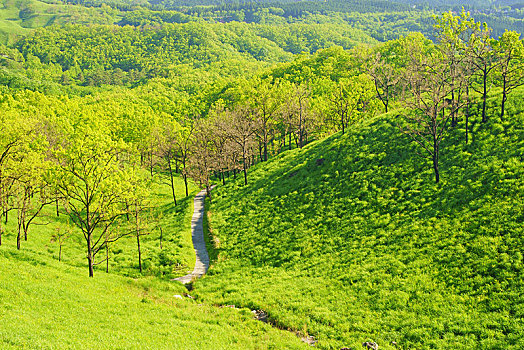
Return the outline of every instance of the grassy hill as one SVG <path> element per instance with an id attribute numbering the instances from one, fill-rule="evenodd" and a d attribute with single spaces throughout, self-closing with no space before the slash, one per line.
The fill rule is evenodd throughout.
<path id="1" fill-rule="evenodd" d="M 120 19 L 118 12 L 106 6 L 99 8 L 89 8 L 77 5 L 71 5 L 58 2 L 52 3 L 36 0 L 0 0 L 0 43 L 13 43 L 18 39 L 30 33 L 31 29 L 49 26 L 55 24 L 60 25 L 68 23 L 73 24 L 111 24 Z"/>
<path id="2" fill-rule="evenodd" d="M 171 203 L 168 186 L 158 185 L 153 190 L 153 202 L 163 214 L 160 224 L 164 226 L 163 249 L 158 248 L 159 235 L 156 230 L 142 238 L 144 274 L 138 274 L 135 238 L 129 237 L 115 243 L 111 249 L 110 274 L 103 272 L 105 264 L 99 265 L 94 278 L 87 278 L 84 241 L 80 233 L 73 230 L 63 247 L 62 262 L 58 262 L 58 244 L 51 238 L 57 230 L 67 230 L 67 221 L 63 214 L 58 218 L 54 217 L 52 208 L 47 212 L 48 216 L 38 222 L 51 221 L 48 225 L 32 227 L 27 242 L 22 242 L 22 250 L 16 250 L 13 215 L 9 222 L 0 251 L 0 349 L 184 349 L 257 349 L 304 348 L 305 344 L 293 333 L 275 329 L 269 325 L 255 320 L 250 309 L 220 308 L 212 304 L 205 304 L 183 296 L 187 289 L 177 282 L 170 281 L 166 278 L 184 274 L 193 267 L 195 259 L 191 239 L 190 226 L 192 211 L 192 196 L 180 200 L 177 208 Z M 177 195 L 182 199 L 184 191 L 182 180 L 177 182 Z M 196 187 L 192 184 L 193 195 Z"/>
<path id="3" fill-rule="evenodd" d="M 524 245 L 524 107 L 521 96 L 514 95 L 510 107 L 510 117 L 501 123 L 497 116 L 498 95 L 490 100 L 490 121 L 483 125 L 476 114 L 473 128 L 473 141 L 465 145 L 463 125 L 452 129 L 442 148 L 441 161 L 442 179 L 439 185 L 434 184 L 430 161 L 417 155 L 418 149 L 407 136 L 400 133 L 394 113 L 380 116 L 355 127 L 345 135 L 338 134 L 300 149 L 286 152 L 254 168 L 250 174 L 250 184 L 244 187 L 239 180 L 215 189 L 209 220 L 217 258 L 208 275 L 195 284 L 201 301 L 219 304 L 232 304 L 266 310 L 272 324 L 312 334 L 319 339 L 319 348 L 338 349 L 345 345 L 358 349 L 364 341 L 374 340 L 384 349 L 520 349 L 524 347 L 524 273 L 523 249 Z M 475 105 L 472 113 L 479 113 Z"/>
<path id="4" fill-rule="evenodd" d="M 182 295 L 186 289 L 180 284 L 152 279 L 135 280 L 110 274 L 100 274 L 94 279 L 87 278 L 84 269 L 74 267 L 30 253 L 16 251 L 11 248 L 1 248 L 0 253 L 0 317 L 2 324 L 0 331 L 0 349 L 116 349 L 237 349 L 302 348 L 303 344 L 294 334 L 276 330 L 268 325 L 253 319 L 250 309 L 238 310 L 199 304 L 188 298 L 179 299 L 174 295 Z"/>

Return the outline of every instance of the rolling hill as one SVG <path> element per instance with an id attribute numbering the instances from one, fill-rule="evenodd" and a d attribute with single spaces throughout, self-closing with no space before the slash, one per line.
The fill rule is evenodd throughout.
<path id="1" fill-rule="evenodd" d="M 511 118 L 501 123 L 496 116 L 498 95 L 490 100 L 490 123 L 475 122 L 472 128 L 473 141 L 465 145 L 463 125 L 452 129 L 442 149 L 442 181 L 434 184 L 429 160 L 418 155 L 418 148 L 398 128 L 399 118 L 393 113 L 379 116 L 353 128 L 347 135 L 337 134 L 303 148 L 286 152 L 252 169 L 248 187 L 237 180 L 217 189 L 210 207 L 209 219 L 216 260 L 208 275 L 196 283 L 197 296 L 206 302 L 218 304 L 232 304 L 266 310 L 272 323 L 280 327 L 301 330 L 318 338 L 320 348 L 335 349 L 350 345 L 356 349 L 365 341 L 376 341 L 383 349 L 496 349 L 521 349 L 524 345 L 523 254 L 524 238 L 524 107 L 521 95 L 512 97 Z M 478 113 L 478 106 L 472 106 L 473 113 Z"/>

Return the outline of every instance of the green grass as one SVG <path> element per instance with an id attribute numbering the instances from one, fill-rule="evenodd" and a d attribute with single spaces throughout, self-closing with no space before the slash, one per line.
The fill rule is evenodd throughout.
<path id="1" fill-rule="evenodd" d="M 60 3 L 52 4 L 37 0 L 0 0 L 0 43 L 7 44 L 13 43 L 23 36 L 27 35 L 32 29 L 49 26 L 55 24 L 61 25 L 66 23 L 89 24 L 112 24 L 120 20 L 119 12 L 106 8 L 101 9 L 97 8 L 88 8 L 78 5 Z"/>
<path id="2" fill-rule="evenodd" d="M 463 125 L 452 130 L 443 145 L 441 157 L 441 184 L 435 185 L 430 161 L 416 155 L 417 146 L 399 132 L 393 113 L 381 116 L 358 126 L 345 135 L 338 134 L 300 149 L 286 152 L 251 170 L 249 176 L 250 185 L 243 187 L 240 181 L 215 189 L 209 224 L 218 256 L 207 276 L 195 283 L 198 297 L 209 303 L 238 305 L 266 310 L 273 324 L 312 334 L 318 338 L 320 348 L 335 349 L 345 346 L 360 348 L 362 341 L 374 340 L 384 349 L 394 349 L 390 342 L 395 341 L 400 349 L 520 349 L 524 347 L 524 263 L 522 253 L 524 246 L 524 104 L 522 91 L 512 95 L 507 122 L 498 122 L 498 95 L 489 100 L 490 123 L 478 123 L 479 106 L 474 106 L 473 142 L 465 146 Z M 325 159 L 320 166 L 317 159 Z"/>
<path id="3" fill-rule="evenodd" d="M 22 249 L 17 251 L 14 231 L 16 218 L 12 214 L 0 251 L 0 343 L 1 349 L 176 349 L 296 349 L 306 347 L 294 333 L 279 330 L 253 319 L 252 310 L 224 308 L 187 298 L 179 299 L 174 295 L 183 295 L 188 290 L 178 282 L 168 281 L 173 277 L 185 274 L 193 268 L 195 260 L 190 228 L 194 195 L 199 189 L 192 183 L 190 187 L 191 195 L 184 199 L 185 190 L 181 179 L 176 180 L 177 207 L 172 202 L 170 188 L 158 179 L 152 189 L 151 204 L 156 215 L 162 214 L 159 224 L 163 227 L 163 249 L 159 248 L 159 230 L 142 237 L 144 275 L 138 272 L 135 238 L 129 237 L 116 242 L 111 251 L 110 274 L 103 272 L 105 265 L 98 266 L 94 278 L 89 278 L 85 258 L 85 243 L 80 232 L 73 231 L 63 248 L 63 261 L 58 263 L 58 245 L 50 239 L 56 229 L 65 230 L 68 223 L 64 214 L 57 218 L 51 207 L 46 211 L 47 217 L 40 219 L 41 223 L 51 221 L 48 225 L 32 227 L 27 242 L 22 242 Z"/>
<path id="4" fill-rule="evenodd" d="M 7 349 L 193 349 L 296 349 L 305 347 L 293 333 L 276 330 L 268 325 L 253 319 L 250 310 L 223 308 L 200 304 L 188 298 L 178 299 L 173 295 L 182 295 L 185 290 L 180 284 L 161 281 L 155 278 L 135 280 L 110 274 L 99 274 L 93 279 L 86 278 L 84 270 L 41 257 L 31 253 L 2 246 L 0 253 L 0 318 L 2 322 L 0 329 L 0 348 Z"/>

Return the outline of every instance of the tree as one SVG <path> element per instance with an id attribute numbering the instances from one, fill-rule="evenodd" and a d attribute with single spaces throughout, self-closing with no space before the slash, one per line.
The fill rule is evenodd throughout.
<path id="1" fill-rule="evenodd" d="M 373 84 L 367 75 L 361 75 L 340 79 L 338 83 L 335 83 L 330 96 L 331 107 L 333 115 L 339 120 L 334 123 L 340 125 L 343 134 L 350 123 L 354 122 L 358 120 L 369 111 L 371 102 L 375 94 L 373 90 Z"/>
<path id="2" fill-rule="evenodd" d="M 492 72 L 497 66 L 497 58 L 493 49 L 493 40 L 491 37 L 492 30 L 485 24 L 476 23 L 468 44 L 468 51 L 471 56 L 471 64 L 473 68 L 472 82 L 479 81 L 480 79 L 480 89 L 474 84 L 468 84 L 468 88 L 471 85 L 475 91 L 481 94 L 482 98 L 482 122 L 487 122 L 487 116 L 486 111 L 487 103 L 487 99 L 491 84 Z"/>
<path id="3" fill-rule="evenodd" d="M 446 55 L 449 51 L 441 46 L 433 47 L 425 41 L 412 42 L 408 52 L 410 59 L 404 79 L 404 93 L 403 102 L 407 110 L 404 116 L 405 124 L 400 127 L 406 133 L 420 146 L 431 159 L 436 183 L 440 181 L 439 161 L 440 157 L 441 143 L 445 136 L 450 118 L 455 115 L 465 102 L 458 94 L 463 90 L 467 82 L 457 67 L 453 67 L 456 58 Z M 451 100 L 453 95 L 457 102 Z"/>
<path id="4" fill-rule="evenodd" d="M 190 154 L 192 143 L 193 130 L 194 128 L 193 122 L 188 122 L 184 126 L 180 128 L 177 138 L 176 137 L 177 152 L 179 156 L 179 159 L 182 165 L 182 176 L 184 181 L 185 189 L 185 194 L 187 198 L 188 194 L 188 172 L 187 165 Z"/>
<path id="5" fill-rule="evenodd" d="M 56 233 L 51 237 L 51 241 L 54 242 L 58 243 L 59 247 L 59 261 L 61 261 L 62 255 L 63 245 L 64 247 L 65 243 L 72 233 L 72 229 L 70 225 L 67 225 L 66 229 L 58 228 L 56 228 Z"/>
<path id="6" fill-rule="evenodd" d="M 503 121 L 505 112 L 505 105 L 510 92 L 520 86 L 524 85 L 524 47 L 519 33 L 512 31 L 506 31 L 495 43 L 495 51 L 500 63 L 497 71 L 498 75 L 497 83 L 502 89 L 502 96 L 500 117 Z"/>
<path id="7" fill-rule="evenodd" d="M 57 162 L 57 168 L 54 173 L 54 184 L 60 194 L 64 199 L 64 208 L 71 221 L 82 233 L 86 243 L 89 276 L 94 277 L 94 266 L 98 264 L 95 260 L 96 255 L 104 246 L 107 242 L 107 232 L 119 217 L 125 214 L 125 203 L 130 191 L 129 180 L 132 176 L 118 160 L 125 147 L 122 143 L 112 140 L 108 129 L 100 125 L 77 127 L 69 138 L 69 142 L 55 150 L 55 158 Z M 125 234 L 116 234 L 109 241 L 114 242 Z"/>
<path id="8" fill-rule="evenodd" d="M 205 187 L 209 197 L 210 192 L 210 173 L 213 169 L 212 164 L 212 154 L 210 149 L 210 145 L 212 141 L 211 129 L 207 125 L 208 121 L 204 119 L 196 121 L 193 140 L 189 154 L 188 165 L 187 169 L 188 175 L 201 185 Z"/>
<path id="9" fill-rule="evenodd" d="M 294 134 L 296 145 L 301 148 L 307 143 L 308 132 L 311 130 L 313 122 L 313 114 L 311 108 L 311 91 L 309 87 L 304 85 L 298 85 L 294 84 L 292 90 L 291 94 L 288 98 L 285 106 L 283 110 L 284 118 L 289 125 L 290 131 L 290 138 L 292 133 Z"/>
<path id="10" fill-rule="evenodd" d="M 268 161 L 268 148 L 269 138 L 274 126 L 276 116 L 283 103 L 282 98 L 282 90 L 278 81 L 274 83 L 271 80 L 267 79 L 257 82 L 253 87 L 253 89 L 249 96 L 256 120 L 257 124 L 257 133 L 263 144 L 263 161 Z"/>
<path id="11" fill-rule="evenodd" d="M 405 63 L 404 41 L 409 40 L 409 37 L 390 41 L 377 46 L 370 50 L 362 47 L 358 48 L 356 55 L 364 71 L 373 79 L 376 95 L 383 104 L 385 112 L 388 113 L 391 100 L 400 93 L 399 82 Z"/>
<path id="12" fill-rule="evenodd" d="M 142 218 L 145 211 L 150 207 L 147 198 L 149 197 L 149 193 L 148 189 L 149 185 L 138 177 L 135 177 L 131 182 L 131 197 L 129 209 L 133 218 L 133 227 L 132 231 L 134 236 L 136 237 L 138 257 L 138 264 L 140 273 L 143 273 L 142 262 L 141 237 L 150 233 L 148 232 L 144 232 L 145 228 Z"/>
<path id="13" fill-rule="evenodd" d="M 438 43 L 438 47 L 443 57 L 449 76 L 448 80 L 450 88 L 450 95 L 448 98 L 452 112 L 451 117 L 451 125 L 456 126 L 458 122 L 458 110 L 457 105 L 461 103 L 460 99 L 464 93 L 467 86 L 464 82 L 464 78 L 470 75 L 469 66 L 471 61 L 470 56 L 471 52 L 468 47 L 473 30 L 477 25 L 469 13 L 463 9 L 459 16 L 455 16 L 452 12 L 447 12 L 439 16 L 434 17 L 436 23 L 434 27 Z"/>
<path id="14" fill-rule="evenodd" d="M 212 167 L 220 176 L 224 185 L 225 185 L 225 177 L 224 172 L 235 166 L 235 158 L 233 155 L 235 152 L 235 146 L 234 148 L 227 132 L 227 128 L 223 128 L 221 117 L 221 115 L 215 115 L 210 121 L 209 126 L 212 131 L 212 136 L 209 145 L 211 153 Z"/>
<path id="15" fill-rule="evenodd" d="M 28 145 L 34 129 L 34 120 L 19 114 L 8 111 L 0 114 L 0 124 L 2 127 L 0 130 L 0 246 L 2 243 L 2 235 L 3 231 L 2 222 L 2 215 L 7 223 L 8 219 L 8 212 L 14 208 L 9 205 L 10 200 L 14 195 L 16 179 L 20 177 L 17 158 L 24 157 L 23 147 Z"/>
<path id="16" fill-rule="evenodd" d="M 217 112 L 219 120 L 218 128 L 234 144 L 236 145 L 241 156 L 242 168 L 244 175 L 245 186 L 248 182 L 247 177 L 247 173 L 249 157 L 252 155 L 252 150 L 254 143 L 254 136 L 256 132 L 256 122 L 253 116 L 250 108 L 244 105 L 239 105 L 229 109 L 221 109 Z"/>
<path id="17" fill-rule="evenodd" d="M 27 241 L 29 228 L 32 224 L 36 224 L 35 220 L 45 206 L 54 202 L 55 200 L 51 195 L 50 185 L 46 178 L 46 174 L 49 169 L 50 164 L 45 158 L 45 149 L 46 145 L 41 137 L 33 132 L 30 139 L 25 140 L 24 144 L 20 145 L 20 150 L 15 158 L 17 175 L 14 179 L 14 197 L 18 223 L 17 238 L 17 249 L 21 249 L 21 239 L 23 234 L 24 240 Z"/>
<path id="18" fill-rule="evenodd" d="M 164 161 L 164 164 L 168 173 L 170 187 L 171 187 L 172 196 L 175 206 L 177 205 L 174 182 L 174 176 L 176 169 L 173 168 L 173 161 L 177 161 L 178 142 L 179 130 L 179 125 L 175 122 L 170 120 L 163 123 L 162 127 L 162 131 L 160 143 L 159 148 L 159 154 L 160 158 Z"/>

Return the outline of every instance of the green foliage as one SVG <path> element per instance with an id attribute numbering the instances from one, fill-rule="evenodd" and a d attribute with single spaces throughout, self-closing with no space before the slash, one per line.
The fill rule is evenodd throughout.
<path id="1" fill-rule="evenodd" d="M 26 184 L 31 184 L 41 177 L 40 172 L 49 173 L 49 164 L 43 166 L 43 160 L 50 161 L 57 157 L 61 161 L 54 166 L 54 178 L 46 177 L 53 184 L 60 183 L 64 189 L 75 190 L 77 194 L 70 204 L 81 207 L 78 196 L 81 192 L 78 175 L 87 180 L 91 190 L 97 189 L 90 201 L 97 204 L 92 209 L 100 208 L 98 204 L 106 205 L 108 197 L 120 193 L 120 201 L 108 206 L 105 214 L 123 214 L 123 200 L 131 201 L 134 191 L 126 191 L 137 176 L 148 179 L 149 175 L 131 168 L 129 152 L 138 152 L 141 143 L 162 118 L 166 121 L 167 117 L 161 110 L 157 112 L 141 99 L 119 94 L 105 95 L 108 99 L 95 96 L 66 98 L 25 91 L 0 94 L 0 120 L 5 128 L 0 132 L 0 146 L 3 150 L 10 142 L 17 141 L 7 163 L 2 162 L 0 170 L 0 187 L 3 191 L 9 183 L 5 180 L 15 178 Z M 197 188 L 193 183 L 189 183 L 189 197 L 180 201 L 179 206 L 173 206 L 169 188 L 164 182 L 164 175 L 159 171 L 155 176 L 151 190 L 151 207 L 148 219 L 151 223 L 148 228 L 149 235 L 143 238 L 143 259 L 148 262 L 143 274 L 169 278 L 185 274 L 194 264 L 190 226 L 192 210 L 192 196 Z M 32 228 L 27 241 L 22 242 L 22 249 L 51 255 L 58 258 L 59 242 L 50 243 L 51 238 L 66 232 L 72 231 L 63 248 L 63 261 L 77 266 L 85 266 L 85 241 L 79 228 L 71 229 L 73 221 L 67 220 L 64 212 L 57 218 L 54 205 L 44 208 L 43 215 L 36 220 L 39 225 Z M 131 237 L 126 237 L 111 245 L 109 271 L 127 275 L 137 276 L 135 242 Z M 10 211 L 3 244 L 9 246 L 16 243 L 16 216 L 14 211 Z M 180 175 L 176 174 L 174 186 L 177 199 L 185 198 L 185 185 Z M 125 233 L 127 229 L 126 221 L 121 218 L 115 222 L 114 233 Z M 164 258 L 159 247 L 160 227 L 163 231 L 163 247 L 170 252 L 169 259 Z M 9 199 L 4 190 L 0 199 L 3 214 L 5 200 Z M 10 192 L 9 207 L 16 207 Z M 123 159 L 128 159 L 126 163 L 117 163 Z M 86 213 L 79 208 L 82 217 Z M 98 183 L 99 176 L 104 180 Z"/>

